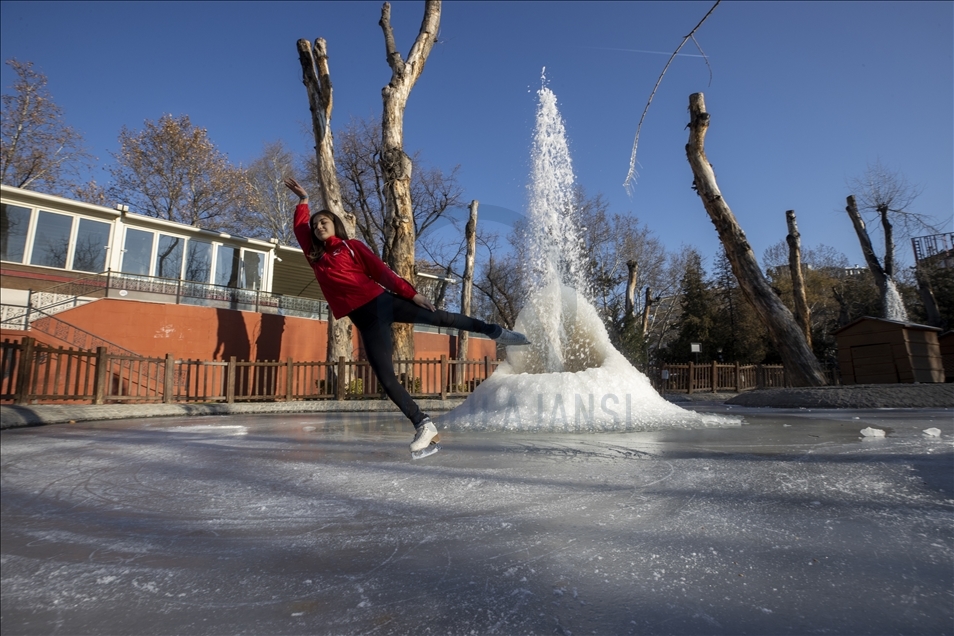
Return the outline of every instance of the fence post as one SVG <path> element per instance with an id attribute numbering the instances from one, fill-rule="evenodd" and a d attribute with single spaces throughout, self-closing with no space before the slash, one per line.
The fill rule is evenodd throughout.
<path id="1" fill-rule="evenodd" d="M 234 403 L 235 397 L 236 371 L 236 356 L 230 356 L 226 372 L 226 399 L 227 403 Z"/>
<path id="2" fill-rule="evenodd" d="M 286 401 L 292 401 L 294 396 L 293 360 L 291 356 L 287 358 L 286 377 Z"/>
<path id="3" fill-rule="evenodd" d="M 484 381 L 490 377 L 490 363 L 489 356 L 484 355 Z"/>
<path id="4" fill-rule="evenodd" d="M 758 364 L 756 367 L 756 388 L 760 389 L 764 388 L 764 372 L 762 364 Z"/>
<path id="5" fill-rule="evenodd" d="M 93 403 L 98 405 L 105 404 L 106 386 L 108 379 L 108 364 L 106 348 L 103 346 L 96 347 L 96 371 L 94 383 L 94 398 Z"/>
<path id="6" fill-rule="evenodd" d="M 24 337 L 21 341 L 20 357 L 15 394 L 15 404 L 27 404 L 29 395 L 30 379 L 32 375 L 35 340 L 31 337 Z"/>
<path id="7" fill-rule="evenodd" d="M 695 385 L 694 364 L 691 360 L 688 364 L 688 394 L 692 394 L 694 391 Z"/>
<path id="8" fill-rule="evenodd" d="M 737 393 L 741 392 L 741 376 L 740 363 L 736 360 L 735 365 L 735 392 Z"/>
<path id="9" fill-rule="evenodd" d="M 448 378 L 448 361 L 446 355 L 442 354 L 440 360 L 441 364 L 440 369 L 440 382 L 441 380 L 440 396 L 442 400 L 447 400 Z"/>
<path id="10" fill-rule="evenodd" d="M 343 355 L 338 358 L 337 371 L 336 400 L 340 401 L 345 399 L 345 379 L 344 381 L 345 373 L 345 359 Z"/>
<path id="11" fill-rule="evenodd" d="M 715 359 L 712 362 L 712 392 L 716 394 L 718 387 L 718 363 Z"/>
<path id="12" fill-rule="evenodd" d="M 173 403 L 175 397 L 174 392 L 174 373 L 175 361 L 173 356 L 171 353 L 167 353 L 165 357 L 164 379 L 163 394 L 163 403 L 168 404 Z"/>

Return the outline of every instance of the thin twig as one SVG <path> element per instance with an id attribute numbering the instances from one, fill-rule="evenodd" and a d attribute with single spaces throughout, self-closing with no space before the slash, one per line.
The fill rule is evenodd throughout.
<path id="1" fill-rule="evenodd" d="M 685 36 L 680 44 L 669 58 L 654 86 L 640 119 L 638 124 L 633 146 L 628 173 L 623 184 L 629 194 L 632 195 L 632 184 L 636 176 L 636 159 L 639 136 L 642 125 L 655 94 L 663 78 L 672 62 L 678 54 L 682 47 L 691 39 L 695 42 L 694 34 L 712 13 L 722 0 L 717 0 L 700 22 Z M 696 41 L 697 48 L 702 52 L 701 48 Z M 712 74 L 710 66 L 710 83 Z M 708 59 L 706 58 L 707 67 L 708 65 Z"/>

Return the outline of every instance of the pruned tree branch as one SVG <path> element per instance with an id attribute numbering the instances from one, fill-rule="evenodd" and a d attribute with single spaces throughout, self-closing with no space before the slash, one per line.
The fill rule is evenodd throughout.
<path id="1" fill-rule="evenodd" d="M 694 38 L 695 33 L 714 11 L 722 0 L 717 0 L 695 27 L 686 35 L 667 61 L 653 88 L 639 120 L 632 150 L 628 173 L 622 186 L 632 195 L 632 185 L 636 177 L 636 160 L 639 137 L 642 125 L 654 97 L 669 67 L 683 46 L 691 39 L 696 43 L 698 49 L 705 59 L 710 72 L 710 83 L 712 74 L 708 59 Z"/>

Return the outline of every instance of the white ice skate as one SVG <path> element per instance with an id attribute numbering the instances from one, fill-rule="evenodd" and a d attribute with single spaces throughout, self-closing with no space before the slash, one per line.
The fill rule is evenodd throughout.
<path id="1" fill-rule="evenodd" d="M 504 346 L 512 346 L 527 345 L 531 344 L 524 334 L 506 329 L 501 327 L 502 331 L 500 335 L 493 339 Z"/>
<path id="2" fill-rule="evenodd" d="M 439 444 L 439 433 L 430 418 L 425 418 L 419 427 L 417 427 L 415 436 L 410 446 L 412 459 L 421 459 L 442 450 Z"/>

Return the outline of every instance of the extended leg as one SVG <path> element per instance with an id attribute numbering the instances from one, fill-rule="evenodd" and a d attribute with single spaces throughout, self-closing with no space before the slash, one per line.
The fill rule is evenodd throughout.
<path id="1" fill-rule="evenodd" d="M 396 377 L 393 365 L 393 344 L 389 316 L 380 314 L 371 308 L 362 307 L 349 315 L 361 334 L 368 362 L 389 399 L 395 404 L 416 427 L 427 417 Z"/>

